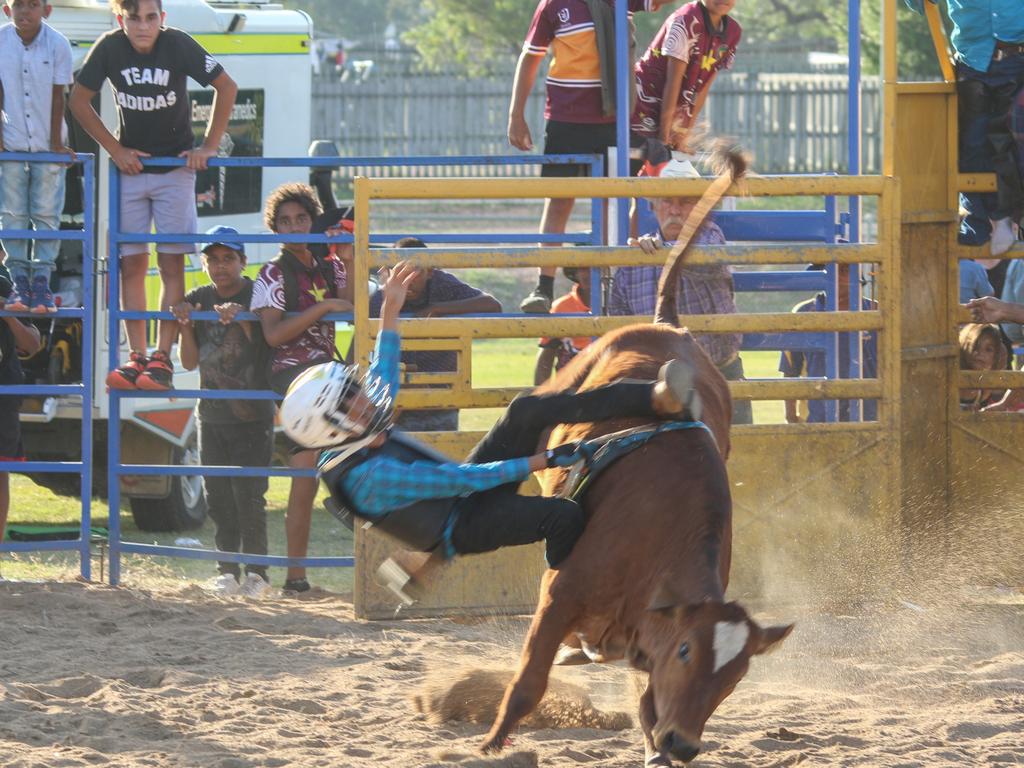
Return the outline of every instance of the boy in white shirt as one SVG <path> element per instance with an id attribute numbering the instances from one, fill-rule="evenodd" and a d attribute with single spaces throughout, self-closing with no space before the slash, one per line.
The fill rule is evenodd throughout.
<path id="1" fill-rule="evenodd" d="M 42 0 L 3 0 L 3 11 L 12 22 L 0 28 L 0 108 L 3 112 L 0 151 L 68 153 L 63 115 L 65 102 L 64 88 L 72 83 L 71 47 L 67 38 L 44 22 L 53 8 Z M 60 163 L 3 162 L 0 177 L 0 216 L 4 229 L 57 230 L 64 202 L 65 168 Z M 52 312 L 56 310 L 49 283 L 59 250 L 59 240 L 35 240 L 29 254 L 29 240 L 8 240 L 4 242 L 15 286 L 7 302 L 7 309 L 15 311 Z"/>

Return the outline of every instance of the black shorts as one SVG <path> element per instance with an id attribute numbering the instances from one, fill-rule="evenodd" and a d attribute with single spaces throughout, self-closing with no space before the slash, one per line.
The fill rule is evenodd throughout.
<path id="1" fill-rule="evenodd" d="M 575 123 L 555 121 L 548 121 L 546 125 L 544 154 L 598 154 L 604 157 L 607 169 L 607 149 L 616 145 L 616 123 Z M 590 166 L 581 164 L 542 165 L 541 177 L 574 177 L 590 175 Z"/>
<path id="2" fill-rule="evenodd" d="M 25 458 L 21 437 L 19 413 L 21 401 L 20 397 L 5 396 L 0 398 L 0 461 L 21 460 Z"/>

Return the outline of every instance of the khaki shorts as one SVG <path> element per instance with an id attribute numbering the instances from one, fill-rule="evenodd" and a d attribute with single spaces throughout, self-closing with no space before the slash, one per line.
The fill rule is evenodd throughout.
<path id="1" fill-rule="evenodd" d="M 133 176 L 121 175 L 121 221 L 120 228 L 122 233 L 151 233 L 154 223 L 157 234 L 196 234 L 198 227 L 195 192 L 195 172 L 187 167 L 177 167 L 167 173 L 141 173 Z M 158 243 L 156 249 L 158 253 L 173 254 L 192 254 L 196 252 L 196 243 Z M 148 253 L 150 247 L 145 243 L 123 243 L 120 247 L 120 256 Z"/>

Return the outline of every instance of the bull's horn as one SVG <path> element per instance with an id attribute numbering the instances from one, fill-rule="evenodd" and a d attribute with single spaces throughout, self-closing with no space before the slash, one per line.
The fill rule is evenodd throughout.
<path id="1" fill-rule="evenodd" d="M 667 581 L 663 580 L 658 583 L 653 592 L 648 605 L 648 611 L 667 611 L 685 605 L 685 601 L 678 596 L 670 584 Z"/>
<path id="2" fill-rule="evenodd" d="M 771 626 L 762 628 L 755 624 L 756 630 L 756 645 L 753 651 L 754 655 L 769 653 L 775 650 L 787 636 L 791 633 L 795 626 L 794 624 Z"/>

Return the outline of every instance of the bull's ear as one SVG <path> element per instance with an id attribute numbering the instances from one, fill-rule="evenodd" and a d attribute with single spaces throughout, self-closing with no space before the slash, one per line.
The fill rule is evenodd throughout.
<path id="1" fill-rule="evenodd" d="M 752 653 L 754 655 L 769 653 L 775 650 L 787 636 L 791 633 L 796 624 L 790 624 L 788 625 L 772 626 L 760 629 L 757 635 L 756 645 Z"/>
<path id="2" fill-rule="evenodd" d="M 667 613 L 671 613 L 675 608 L 685 606 L 685 601 L 677 595 L 671 584 L 663 579 L 656 586 L 651 596 L 648 606 L 648 610 L 658 612 Z"/>

